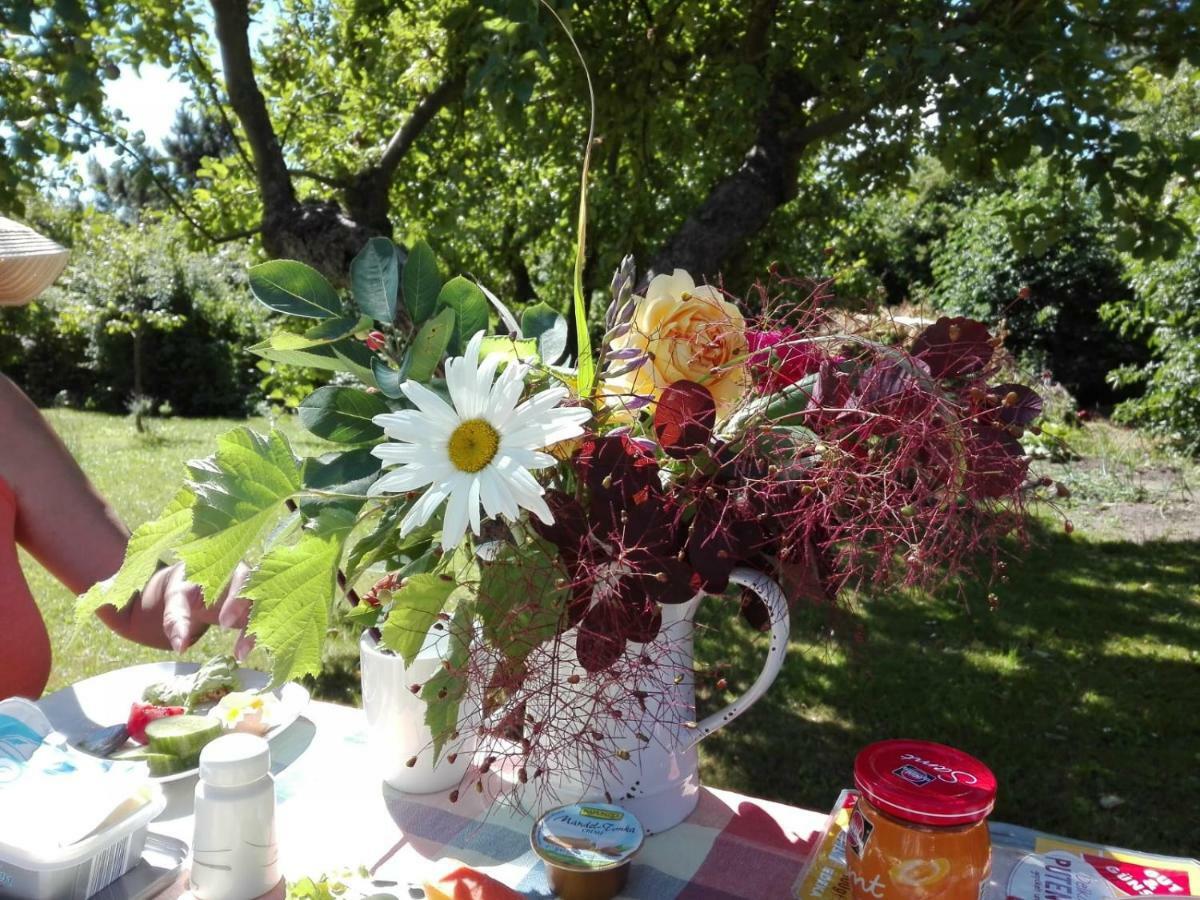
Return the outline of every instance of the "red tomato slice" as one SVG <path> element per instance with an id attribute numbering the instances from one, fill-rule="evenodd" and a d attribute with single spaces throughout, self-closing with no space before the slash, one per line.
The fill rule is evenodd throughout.
<path id="1" fill-rule="evenodd" d="M 150 722 L 159 719 L 174 716 L 183 715 L 186 711 L 185 707 L 178 706 L 162 707 L 147 703 L 133 702 L 126 726 L 130 736 L 136 743 L 143 745 L 147 744 L 146 727 Z"/>

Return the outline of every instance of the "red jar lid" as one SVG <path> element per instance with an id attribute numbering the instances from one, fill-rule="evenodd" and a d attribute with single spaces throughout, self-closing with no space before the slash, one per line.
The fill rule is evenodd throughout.
<path id="1" fill-rule="evenodd" d="M 878 809 L 905 821 L 932 826 L 958 826 L 980 821 L 990 813 L 995 803 L 996 778 L 989 768 L 977 759 L 959 750 L 933 742 L 910 740 L 889 740 L 873 744 L 860 751 L 854 763 L 854 776 L 857 789 Z"/>

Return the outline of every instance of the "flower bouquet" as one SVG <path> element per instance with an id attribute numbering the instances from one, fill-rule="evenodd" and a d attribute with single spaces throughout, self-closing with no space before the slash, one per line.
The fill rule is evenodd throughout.
<path id="1" fill-rule="evenodd" d="M 215 597 L 239 560 L 253 564 L 243 595 L 253 602 L 249 630 L 272 658 L 276 681 L 319 672 L 334 599 L 350 598 L 349 617 L 407 663 L 434 646 L 441 665 L 411 690 L 424 701 L 431 760 L 476 754 L 463 786 L 524 802 L 534 793 L 588 792 L 620 801 L 651 794 L 652 766 L 674 767 L 680 754 L 693 754 L 680 791 L 695 793 L 694 740 L 741 712 L 736 704 L 713 726 L 696 722 L 691 693 L 691 615 L 700 596 L 727 597 L 753 626 L 773 628 L 772 653 L 786 649 L 786 609 L 774 581 L 794 597 L 829 602 L 846 590 L 922 584 L 961 571 L 977 553 L 997 554 L 998 538 L 1019 524 L 1028 476 L 1018 437 L 1040 415 L 1041 399 L 1023 384 L 996 383 L 998 343 L 983 324 L 963 318 L 939 318 L 903 348 L 865 339 L 827 309 L 824 294 L 774 273 L 742 300 L 677 270 L 638 281 L 631 258 L 618 267 L 594 353 L 578 278 L 574 304 L 577 344 L 569 362 L 567 318 L 542 302 L 517 315 L 486 289 L 460 276 L 443 281 L 433 250 L 420 241 L 405 253 L 377 237 L 352 262 L 348 298 L 299 261 L 271 261 L 250 270 L 250 288 L 268 308 L 308 322 L 304 330 L 282 329 L 254 350 L 270 360 L 340 373 L 299 405 L 299 422 L 330 445 L 330 453 L 300 460 L 282 433 L 236 429 L 220 438 L 214 456 L 189 463 L 186 483 L 161 516 L 136 530 L 120 573 L 82 598 L 80 612 L 128 598 L 164 557 L 177 557 L 207 597 Z"/>

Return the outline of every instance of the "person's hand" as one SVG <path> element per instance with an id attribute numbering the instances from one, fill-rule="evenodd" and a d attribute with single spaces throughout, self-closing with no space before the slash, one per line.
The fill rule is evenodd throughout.
<path id="1" fill-rule="evenodd" d="M 175 564 L 154 574 L 143 589 L 143 598 L 151 604 L 157 600 L 162 610 L 164 633 L 176 653 L 189 648 L 211 625 L 242 630 L 235 647 L 235 658 L 242 660 L 254 645 L 254 638 L 244 633 L 250 607 L 249 601 L 238 596 L 250 571 L 244 564 L 239 564 L 216 603 L 210 606 L 205 603 L 202 592 L 198 586 L 186 581 L 183 564 Z"/>

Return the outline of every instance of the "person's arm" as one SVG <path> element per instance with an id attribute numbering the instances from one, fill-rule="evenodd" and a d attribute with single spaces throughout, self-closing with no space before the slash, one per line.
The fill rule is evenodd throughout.
<path id="1" fill-rule="evenodd" d="M 12 382 L 0 374 L 0 474 L 10 486 L 17 499 L 16 540 L 70 590 L 78 594 L 115 573 L 121 566 L 130 532 L 89 481 L 40 412 Z M 113 631 L 133 641 L 155 647 L 183 649 L 219 618 L 220 609 L 204 609 L 199 590 L 183 581 L 178 566 L 159 572 L 131 602 L 119 610 L 109 605 L 98 610 L 99 618 Z"/>

